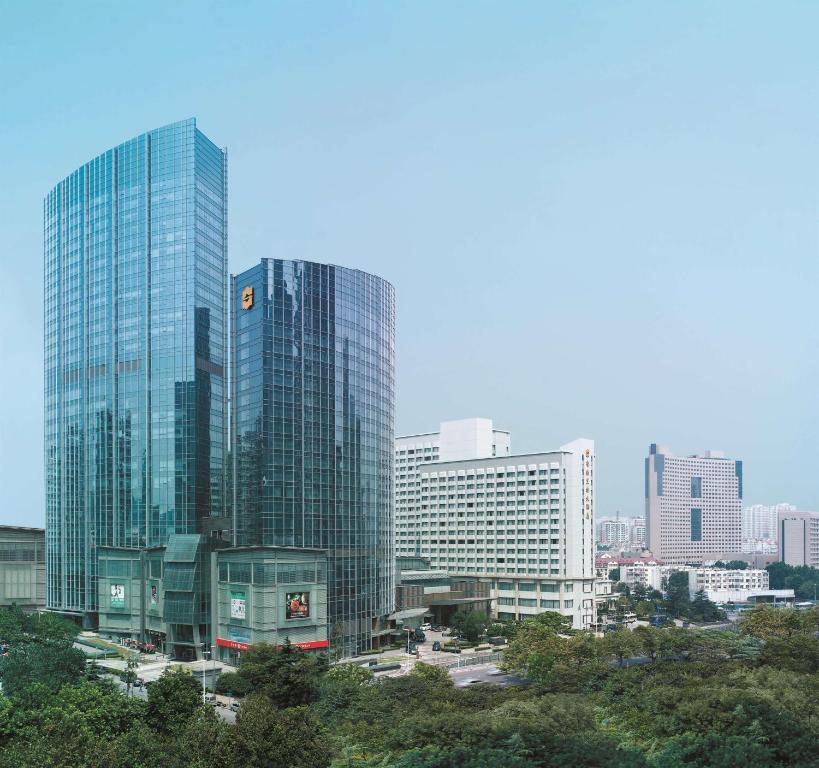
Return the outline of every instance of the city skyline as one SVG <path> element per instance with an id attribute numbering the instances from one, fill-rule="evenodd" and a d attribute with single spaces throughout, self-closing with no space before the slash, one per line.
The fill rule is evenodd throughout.
<path id="1" fill-rule="evenodd" d="M 514 17 L 483 8 L 468 18 L 448 7 L 434 12 L 370 6 L 368 13 L 257 6 L 253 30 L 235 9 L 195 14 L 190 3 L 133 17 L 120 13 L 74 15 L 69 8 L 4 7 L 5 27 L 39 32 L 3 42 L 0 63 L 21 76 L 3 85 L 7 114 L 0 131 L 11 151 L 4 163 L 0 265 L 3 374 L 0 378 L 0 486 L 5 490 L 0 523 L 43 525 L 42 337 L 43 296 L 31 288 L 42 275 L 42 205 L 49 188 L 97 152 L 143 131 L 196 115 L 203 130 L 229 149 L 231 182 L 228 270 L 236 274 L 264 257 L 329 261 L 382 275 L 397 287 L 397 431 L 434 428 L 442 420 L 487 414 L 516 436 L 515 452 L 525 453 L 584 434 L 595 440 L 599 465 L 598 511 L 640 516 L 644 446 L 656 439 L 688 454 L 713 445 L 746 464 L 746 504 L 787 500 L 801 509 L 819 509 L 811 439 L 819 426 L 819 411 L 810 386 L 819 371 L 811 301 L 818 279 L 816 221 L 816 52 L 808 39 L 819 11 L 771 14 L 733 4 L 702 9 L 530 8 Z M 69 55 L 95 76 L 95 88 L 77 92 L 63 63 Z M 99 42 L 85 51 L 73 44 L 80 31 Z M 136 55 L 159 19 L 149 56 Z M 125 42 L 116 33 L 126 25 L 134 29 Z M 172 34 L 184 22 L 192 34 Z M 111 66 L 94 66 L 104 54 Z"/>

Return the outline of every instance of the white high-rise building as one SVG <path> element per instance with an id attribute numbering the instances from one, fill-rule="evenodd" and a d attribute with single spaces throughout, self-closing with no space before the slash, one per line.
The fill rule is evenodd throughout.
<path id="1" fill-rule="evenodd" d="M 683 457 L 673 455 L 665 448 L 652 444 L 645 465 L 646 514 L 648 547 L 652 554 L 669 564 L 701 563 L 706 560 L 715 560 L 741 552 L 742 514 L 742 461 L 725 458 L 723 452 L 707 451 L 704 455 Z"/>
<path id="2" fill-rule="evenodd" d="M 432 567 L 490 583 L 494 609 L 498 618 L 524 618 L 549 609 L 570 617 L 575 628 L 590 626 L 594 621 L 594 442 L 580 438 L 552 452 L 512 455 L 509 433 L 494 429 L 490 419 L 471 419 L 443 423 L 439 432 L 396 438 L 396 555 L 429 557 Z"/>
<path id="3" fill-rule="evenodd" d="M 757 504 L 743 508 L 742 525 L 742 553 L 772 553 L 778 550 L 778 521 L 780 514 L 797 510 L 795 506 L 785 503 L 773 505 L 767 505 Z"/>
<path id="4" fill-rule="evenodd" d="M 779 511 L 779 559 L 789 565 L 796 566 L 806 565 L 815 568 L 819 568 L 819 512 L 804 511 L 793 509 Z"/>
<path id="5" fill-rule="evenodd" d="M 597 540 L 601 545 L 608 546 L 623 547 L 627 545 L 629 541 L 629 526 L 626 520 L 612 519 L 605 518 L 599 522 L 597 528 Z"/>
<path id="6" fill-rule="evenodd" d="M 630 543 L 633 548 L 643 549 L 647 547 L 646 538 L 646 519 L 643 517 L 632 518 L 629 533 L 629 539 Z"/>

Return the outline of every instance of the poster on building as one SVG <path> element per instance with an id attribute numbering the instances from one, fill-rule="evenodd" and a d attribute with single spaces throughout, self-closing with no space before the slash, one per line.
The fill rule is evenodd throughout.
<path id="1" fill-rule="evenodd" d="M 236 627 L 230 626 L 228 629 L 228 638 L 231 642 L 247 646 L 251 643 L 251 633 L 249 628 L 241 627 Z"/>
<path id="2" fill-rule="evenodd" d="M 286 619 L 303 619 L 309 617 L 309 592 L 286 593 Z"/>
<path id="3" fill-rule="evenodd" d="M 231 618 L 244 620 L 246 617 L 246 593 L 243 591 L 231 591 L 231 603 L 230 616 Z"/>
<path id="4" fill-rule="evenodd" d="M 112 608 L 125 608 L 125 584 L 111 584 L 110 589 L 110 595 L 111 597 L 110 604 Z"/>
<path id="5" fill-rule="evenodd" d="M 158 586 L 155 584 L 151 584 L 150 589 L 150 603 L 152 608 L 156 608 L 158 605 Z"/>

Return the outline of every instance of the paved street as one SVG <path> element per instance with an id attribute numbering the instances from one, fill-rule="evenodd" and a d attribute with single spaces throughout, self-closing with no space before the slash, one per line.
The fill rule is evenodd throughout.
<path id="1" fill-rule="evenodd" d="M 528 683 L 526 679 L 504 672 L 493 664 L 483 664 L 449 670 L 456 688 L 461 688 L 480 683 L 490 684 L 505 687 L 515 685 L 522 685 Z"/>

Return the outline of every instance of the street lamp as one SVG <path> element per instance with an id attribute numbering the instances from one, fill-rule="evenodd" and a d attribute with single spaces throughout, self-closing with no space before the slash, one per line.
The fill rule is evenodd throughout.
<path id="1" fill-rule="evenodd" d="M 206 686 L 205 677 L 206 671 L 205 667 L 206 659 L 206 655 L 210 655 L 211 651 L 209 650 L 205 650 L 205 643 L 202 643 L 202 659 L 203 663 L 202 674 L 202 699 L 203 707 L 206 703 Z"/>

